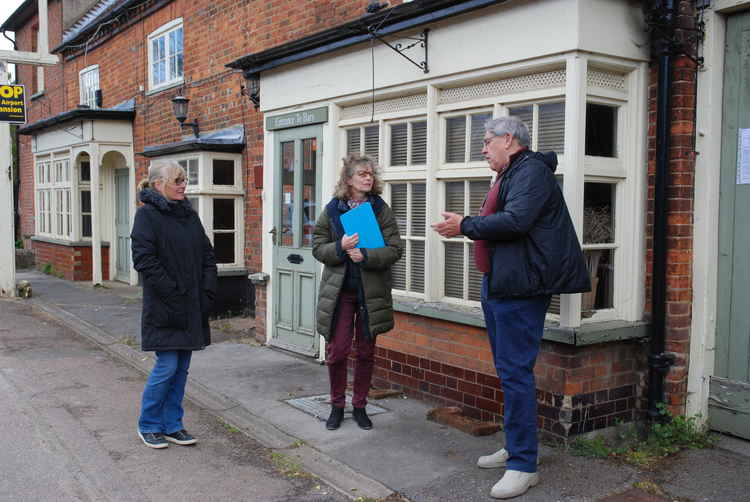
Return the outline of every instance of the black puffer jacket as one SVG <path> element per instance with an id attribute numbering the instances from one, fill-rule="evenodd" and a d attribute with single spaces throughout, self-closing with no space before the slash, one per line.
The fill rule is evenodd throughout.
<path id="1" fill-rule="evenodd" d="M 140 274 L 143 287 L 142 338 L 142 350 L 201 350 L 210 344 L 210 333 L 208 315 L 212 307 L 217 284 L 217 271 L 213 249 L 207 237 L 197 214 L 186 200 L 169 202 L 157 192 L 150 189 L 143 189 L 140 194 L 140 200 L 145 204 L 137 210 L 131 237 L 134 267 Z"/>
<path id="2" fill-rule="evenodd" d="M 491 266 L 489 277 L 489 297 L 494 298 L 528 297 L 546 294 L 573 293 L 590 291 L 590 281 L 579 242 L 573 226 L 561 191 L 553 174 L 557 166 L 557 158 L 554 152 L 543 154 L 535 152 L 521 152 L 514 160 L 502 178 L 498 197 L 497 212 L 487 216 L 465 217 L 461 224 L 461 232 L 470 239 L 488 241 Z"/>

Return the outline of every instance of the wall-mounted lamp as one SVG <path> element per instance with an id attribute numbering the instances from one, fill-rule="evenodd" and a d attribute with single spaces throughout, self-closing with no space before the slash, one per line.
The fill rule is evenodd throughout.
<path id="1" fill-rule="evenodd" d="M 182 128 L 187 126 L 192 127 L 194 136 L 199 138 L 199 127 L 197 119 L 193 122 L 185 122 L 188 112 L 189 99 L 181 95 L 177 95 L 172 100 L 174 115 L 180 123 Z"/>
<path id="2" fill-rule="evenodd" d="M 375 13 L 384 8 L 388 7 L 388 2 L 381 3 L 379 0 L 370 0 L 367 6 L 366 7 L 366 12 L 371 14 Z"/>
<path id="3" fill-rule="evenodd" d="M 242 93 L 248 97 L 254 105 L 256 109 L 259 108 L 260 102 L 260 76 L 257 72 L 256 74 L 245 75 L 246 82 L 246 86 L 243 86 Z"/>

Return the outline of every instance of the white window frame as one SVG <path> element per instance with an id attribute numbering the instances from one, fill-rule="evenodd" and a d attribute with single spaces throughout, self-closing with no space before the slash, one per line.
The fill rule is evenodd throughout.
<path id="1" fill-rule="evenodd" d="M 71 220 L 72 204 L 71 193 L 73 186 L 72 173 L 68 151 L 56 154 L 39 156 L 35 157 L 35 167 L 34 171 L 35 181 L 35 234 L 55 239 L 69 241 L 73 239 L 73 234 Z"/>
<path id="2" fill-rule="evenodd" d="M 200 218 L 207 236 L 213 245 L 215 233 L 235 233 L 234 250 L 234 262 L 217 264 L 218 270 L 245 268 L 244 254 L 245 224 L 244 216 L 245 196 L 242 177 L 242 154 L 215 152 L 198 151 L 192 152 L 155 158 L 151 161 L 169 160 L 181 163 L 193 160 L 197 161 L 197 183 L 187 185 L 186 190 L 186 198 L 199 200 L 196 210 Z M 233 230 L 213 229 L 213 199 L 234 199 L 234 216 L 235 226 Z M 212 170 L 213 160 L 230 160 L 234 162 L 234 185 L 213 185 L 213 175 Z"/>
<path id="3" fill-rule="evenodd" d="M 150 91 L 156 91 L 176 86 L 184 82 L 184 30 L 183 19 L 180 17 L 169 22 L 163 25 L 148 35 L 147 39 L 148 51 L 148 79 Z M 182 30 L 182 46 L 179 53 L 183 55 L 183 66 L 182 73 L 174 78 L 170 79 L 170 66 L 172 59 L 178 52 L 172 53 L 169 52 L 169 34 L 178 30 Z M 153 41 L 164 38 L 164 47 L 165 78 L 163 82 L 155 82 L 153 68 L 155 55 L 153 49 Z"/>
<path id="4" fill-rule="evenodd" d="M 427 241 L 429 233 L 431 230 L 429 226 L 429 216 L 427 212 L 427 179 L 417 179 L 407 180 L 395 179 L 385 182 L 385 191 L 384 196 L 392 208 L 392 184 L 403 184 L 407 185 L 406 222 L 406 226 L 399 225 L 401 237 L 405 244 L 405 250 L 401 259 L 404 263 L 405 285 L 406 289 L 398 289 L 394 287 L 394 291 L 401 295 L 419 298 L 425 298 L 427 290 L 428 261 L 427 258 Z M 425 184 L 425 236 L 412 235 L 413 225 L 412 211 L 413 207 L 413 184 Z M 425 276 L 422 281 L 423 287 L 423 292 L 413 291 L 412 284 L 412 262 L 411 258 L 413 242 L 422 242 L 424 246 L 423 253 L 423 267 Z"/>
<path id="5" fill-rule="evenodd" d="M 99 70 L 99 65 L 92 65 L 85 68 L 79 72 L 79 86 L 80 104 L 89 106 L 91 108 L 97 108 L 96 99 L 96 91 L 100 89 Z"/>
<path id="6" fill-rule="evenodd" d="M 475 267 L 471 245 L 474 241 L 462 235 L 451 238 L 439 237 L 439 252 L 440 274 L 441 280 L 434 283 L 433 292 L 437 292 L 437 299 L 442 302 L 452 304 L 464 305 L 472 307 L 480 307 L 479 300 L 469 300 L 469 284 L 468 275 L 470 268 Z M 463 248 L 463 274 L 465 279 L 462 285 L 462 298 L 450 297 L 445 295 L 445 251 L 446 243 L 462 244 Z M 476 181 L 487 181 L 489 186 L 492 180 L 485 171 L 485 177 L 459 178 L 445 178 L 440 180 L 436 187 L 439 191 L 439 212 L 446 211 L 446 184 L 453 182 L 462 182 L 464 186 L 464 206 L 461 214 L 466 215 L 472 214 L 470 210 L 470 183 Z"/>
<path id="7" fill-rule="evenodd" d="M 466 169 L 487 168 L 486 161 L 482 160 L 474 161 L 471 160 L 471 138 L 472 120 L 470 116 L 483 113 L 489 113 L 490 117 L 494 117 L 492 106 L 483 106 L 474 108 L 457 111 L 444 112 L 440 114 L 439 155 L 441 169 Z M 466 125 L 464 151 L 464 162 L 448 162 L 447 157 L 447 123 L 449 119 L 462 116 L 466 118 Z"/>
<path id="8" fill-rule="evenodd" d="M 584 155 L 584 188 L 586 183 L 600 183 L 613 185 L 615 192 L 612 200 L 614 212 L 613 219 L 615 228 L 615 232 L 611 243 L 596 244 L 580 243 L 584 252 L 599 249 L 610 251 L 612 264 L 614 268 L 613 281 L 613 307 L 595 310 L 589 318 L 582 318 L 583 323 L 615 320 L 623 317 L 622 306 L 626 292 L 620 286 L 626 282 L 625 267 L 627 250 L 623 248 L 622 243 L 626 242 L 628 229 L 633 223 L 627 221 L 623 210 L 626 203 L 626 187 L 632 183 L 624 166 L 623 157 L 627 155 L 624 145 L 628 113 L 628 101 L 611 99 L 587 95 L 586 102 L 596 104 L 613 106 L 617 108 L 615 150 L 617 154 L 613 157 L 605 157 Z"/>
<path id="9" fill-rule="evenodd" d="M 382 139 L 384 146 L 383 150 L 382 163 L 386 171 L 422 171 L 426 168 L 427 162 L 426 160 L 427 152 L 425 152 L 425 162 L 421 163 L 413 163 L 413 125 L 416 123 L 424 122 L 426 128 L 427 117 L 423 115 L 404 119 L 384 121 L 385 127 L 384 126 L 385 133 Z M 392 130 L 394 126 L 406 124 L 407 130 L 407 141 L 406 164 L 402 165 L 392 165 Z M 429 138 L 426 143 L 426 150 L 429 150 Z"/>
<path id="10" fill-rule="evenodd" d="M 378 155 L 384 165 L 385 199 L 390 200 L 389 183 L 425 181 L 428 224 L 439 220 L 445 205 L 445 182 L 481 179 L 490 175 L 486 161 L 470 161 L 471 123 L 466 123 L 466 162 L 446 162 L 446 128 L 448 118 L 492 111 L 492 118 L 508 115 L 510 107 L 532 105 L 532 150 L 539 148 L 539 108 L 542 104 L 563 102 L 565 106 L 564 154 L 558 153 L 558 167 L 555 174 L 564 184 L 564 192 L 575 228 L 582 235 L 584 182 L 610 183 L 615 186 L 613 195 L 615 236 L 612 244 L 583 244 L 584 250 L 602 248 L 612 249 L 614 269 L 614 308 L 597 310 L 590 318 L 581 318 L 579 295 L 562 295 L 560 315 L 548 314 L 548 318 L 572 327 L 587 323 L 612 320 L 636 321 L 642 318 L 644 288 L 640 271 L 645 268 L 642 248 L 632 249 L 625 245 L 633 240 L 640 244 L 644 237 L 643 213 L 646 176 L 641 172 L 645 157 L 645 143 L 642 139 L 647 113 L 643 97 L 646 90 L 647 71 L 643 65 L 587 54 L 569 53 L 556 58 L 566 73 L 567 84 L 546 88 L 532 88 L 490 96 L 472 97 L 468 90 L 465 100 L 441 103 L 441 89 L 455 86 L 455 78 L 442 78 L 424 84 L 427 101 L 422 110 L 408 109 L 376 113 L 372 123 L 370 114 L 358 116 L 347 110 L 348 118 L 338 121 L 339 153 L 347 154 L 346 130 L 360 127 L 360 150 L 364 143 L 363 127 L 379 123 L 380 150 Z M 585 156 L 585 116 L 581 117 L 587 102 L 617 106 L 616 157 Z M 390 166 L 391 125 L 419 119 L 427 117 L 427 164 L 423 166 Z M 444 297 L 444 238 L 428 230 L 425 240 L 425 302 L 456 303 L 458 307 L 479 308 L 479 302 Z M 590 65 L 595 71 L 622 72 L 625 86 L 589 79 Z M 359 103 L 348 96 L 335 104 L 343 108 L 356 107 Z M 489 82 L 497 76 L 497 69 L 481 70 Z M 399 296 L 411 296 L 400 290 L 395 290 Z M 478 75 L 472 75 L 472 81 L 479 81 Z M 394 110 L 393 105 L 381 109 Z M 466 253 L 465 260 L 474 259 Z M 523 74 L 530 72 L 526 65 Z M 462 237 L 455 241 L 465 243 Z"/>
<path id="11" fill-rule="evenodd" d="M 343 128 L 343 149 L 344 156 L 348 154 L 348 131 L 354 129 L 359 129 L 360 137 L 359 152 L 350 152 L 353 153 L 358 153 L 361 155 L 371 155 L 371 153 L 366 152 L 365 143 L 365 131 L 370 128 L 377 127 L 378 129 L 378 144 L 377 161 L 378 165 L 382 165 L 381 163 L 384 154 L 383 147 L 383 125 L 382 120 L 380 121 L 370 122 L 354 126 L 350 126 Z"/>

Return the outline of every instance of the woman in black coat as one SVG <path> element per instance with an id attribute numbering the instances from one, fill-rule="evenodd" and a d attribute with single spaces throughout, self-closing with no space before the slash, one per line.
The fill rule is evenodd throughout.
<path id="1" fill-rule="evenodd" d="M 155 351 L 156 362 L 144 388 L 138 431 L 140 439 L 150 448 L 166 448 L 169 442 L 181 445 L 196 444 L 196 439 L 186 432 L 182 423 L 183 412 L 182 403 L 192 351 L 201 350 L 210 344 L 210 332 L 208 319 L 216 289 L 217 271 L 213 249 L 196 212 L 185 198 L 186 176 L 184 169 L 176 162 L 155 162 L 150 167 L 148 177 L 139 184 L 140 201 L 144 204 L 137 211 L 131 237 L 134 267 L 140 274 L 143 291 L 143 309 L 141 321 L 142 351 Z"/>

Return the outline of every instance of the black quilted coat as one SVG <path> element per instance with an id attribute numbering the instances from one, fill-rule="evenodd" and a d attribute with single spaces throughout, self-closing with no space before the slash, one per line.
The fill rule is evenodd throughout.
<path id="1" fill-rule="evenodd" d="M 197 214 L 186 200 L 169 202 L 155 190 L 145 189 L 140 192 L 140 200 L 145 204 L 137 210 L 131 236 L 134 268 L 139 272 L 143 289 L 143 309 L 141 323 L 142 351 L 189 350 L 201 350 L 210 344 L 210 331 L 208 319 L 217 287 L 217 269 L 213 250 Z"/>

